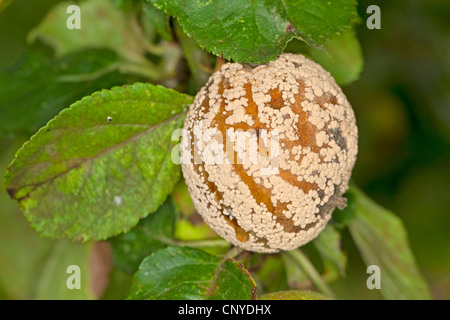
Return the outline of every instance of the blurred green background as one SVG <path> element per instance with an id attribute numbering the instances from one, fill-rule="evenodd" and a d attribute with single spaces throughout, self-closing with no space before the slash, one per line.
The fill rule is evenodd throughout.
<path id="1" fill-rule="evenodd" d="M 410 243 L 419 265 L 431 285 L 435 298 L 446 299 L 450 298 L 450 135 L 450 30 L 448 22 L 450 15 L 450 3 L 446 1 L 360 1 L 360 14 L 363 18 L 365 9 L 371 4 L 379 4 L 382 14 L 382 30 L 369 30 L 362 24 L 357 30 L 364 54 L 365 68 L 359 80 L 344 89 L 356 112 L 360 136 L 358 160 L 354 172 L 354 179 L 372 198 L 401 217 L 409 234 Z"/>
<path id="2" fill-rule="evenodd" d="M 370 4 L 378 4 L 381 9 L 381 30 L 368 30 L 363 22 L 356 28 L 364 56 L 364 70 L 359 80 L 343 88 L 356 113 L 360 136 L 358 160 L 353 174 L 354 181 L 372 198 L 401 217 L 409 234 L 410 244 L 419 266 L 430 286 L 435 299 L 450 299 L 450 171 L 448 167 L 450 163 L 450 32 L 448 21 L 450 14 L 450 5 L 448 1 L 431 0 L 423 1 L 359 1 L 359 14 L 364 19 L 368 16 L 365 11 Z M 20 299 L 32 297 L 40 288 L 33 279 L 39 277 L 41 284 L 47 280 L 41 274 L 51 275 L 52 269 L 48 262 L 51 252 L 57 250 L 51 240 L 40 238 L 29 226 L 15 201 L 11 200 L 5 191 L 0 191 L 0 299 Z M 59 0 L 14 0 L 0 15 L 0 68 L 7 68 L 20 60 L 27 48 L 27 35 L 43 18 L 49 9 Z M 332 287 L 341 298 L 354 297 L 356 292 L 361 299 L 379 298 L 376 292 L 371 292 L 360 285 L 367 277 L 363 264 L 348 235 L 344 235 L 344 244 L 348 251 L 349 269 L 348 276 L 333 283 Z M 0 172 L 4 172 L 15 152 L 28 137 L 24 136 L 15 137 L 0 135 Z"/>

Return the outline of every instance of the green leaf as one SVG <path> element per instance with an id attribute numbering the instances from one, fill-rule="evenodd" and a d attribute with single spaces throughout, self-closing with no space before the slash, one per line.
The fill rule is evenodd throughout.
<path id="1" fill-rule="evenodd" d="M 355 0 L 339 0 L 335 1 L 321 0 L 289 0 L 267 1 L 259 0 L 249 1 L 233 0 L 225 1 L 213 0 L 209 1 L 179 0 L 170 1 L 156 0 L 150 0 L 155 6 L 176 17 L 186 33 L 190 36 L 202 47 L 216 55 L 222 56 L 227 59 L 242 62 L 260 63 L 275 59 L 277 55 L 281 54 L 287 43 L 294 38 L 299 38 L 316 47 L 321 47 L 323 43 L 355 22 L 357 17 Z"/>
<path id="2" fill-rule="evenodd" d="M 0 132 L 8 134 L 32 134 L 60 111 L 71 103 L 96 90 L 122 84 L 127 80 L 117 72 L 117 55 L 111 50 L 85 50 L 57 59 L 51 59 L 39 52 L 32 51 L 25 55 L 24 59 L 14 67 L 0 72 L 0 119 Z"/>
<path id="3" fill-rule="evenodd" d="M 108 285 L 101 299 L 104 300 L 124 300 L 132 282 L 132 274 L 126 272 L 114 266 L 111 271 L 110 277 Z"/>
<path id="4" fill-rule="evenodd" d="M 176 33 L 177 38 L 180 44 L 187 62 L 191 75 L 189 79 L 189 86 L 188 90 L 193 93 L 199 91 L 201 87 L 205 85 L 212 73 L 207 70 L 210 66 L 206 64 L 209 62 L 210 54 L 203 50 L 196 44 L 194 40 L 185 34 L 179 24 L 175 23 L 174 29 Z"/>
<path id="5" fill-rule="evenodd" d="M 358 79 L 363 69 L 364 62 L 361 47 L 354 28 L 343 31 L 343 32 L 338 35 L 326 41 L 323 46 L 325 50 L 309 46 L 305 43 L 299 40 L 294 39 L 287 45 L 284 51 L 297 54 L 299 53 L 304 55 L 315 61 L 329 71 L 339 85 L 348 85 Z"/>
<path id="6" fill-rule="evenodd" d="M 351 186 L 347 193 L 353 196 L 350 198 L 355 204 L 348 209 L 353 211 L 354 218 L 348 221 L 348 226 L 351 234 L 366 264 L 379 266 L 381 271 L 381 288 L 380 293 L 387 299 L 400 299 L 404 300 L 423 299 L 431 299 L 429 290 L 417 266 L 413 255 L 409 247 L 407 236 L 403 223 L 399 218 L 389 211 L 383 208 L 374 202 L 355 186 Z"/>
<path id="7" fill-rule="evenodd" d="M 356 10 L 357 0 L 335 0 L 331 1 L 327 0 L 281 0 L 284 6 L 287 15 L 296 30 L 296 34 L 303 40 L 312 46 L 319 47 L 323 45 L 327 39 L 331 39 L 345 29 L 355 22 L 359 20 Z"/>
<path id="8" fill-rule="evenodd" d="M 347 85 L 358 79 L 360 74 L 362 71 L 364 62 L 363 61 L 362 51 L 354 29 L 350 29 L 345 31 L 341 34 L 327 41 L 324 46 L 326 51 L 311 48 L 309 51 L 311 57 L 333 75 L 336 81 L 340 85 Z"/>
<path id="9" fill-rule="evenodd" d="M 328 276 L 330 280 L 333 280 L 339 276 L 344 276 L 347 263 L 347 258 L 341 247 L 341 237 L 339 232 L 329 223 L 326 227 L 313 242 L 314 245 L 323 259 L 325 270 L 325 272 Z"/>
<path id="10" fill-rule="evenodd" d="M 320 292 L 330 297 L 334 297 L 334 293 L 328 286 L 319 272 L 306 255 L 299 249 L 294 249 L 296 250 L 286 251 L 282 252 L 282 255 L 286 257 L 285 259 L 291 259 L 297 266 L 311 281 L 317 289 Z"/>
<path id="11" fill-rule="evenodd" d="M 47 254 L 44 262 L 40 269 L 40 273 L 36 279 L 31 298 L 38 300 L 86 300 L 99 299 L 102 295 L 109 281 L 109 277 L 112 264 L 110 257 L 110 250 L 107 244 L 103 242 L 85 244 L 75 243 L 68 240 L 56 240 Z M 75 289 L 69 287 L 69 284 L 74 284 L 78 282 L 79 286 Z M 77 270 L 67 268 L 70 266 L 77 267 Z"/>
<path id="12" fill-rule="evenodd" d="M 271 292 L 290 289 L 287 283 L 287 276 L 286 271 L 284 267 L 284 263 L 283 259 L 281 255 L 259 255 L 260 261 L 253 265 L 255 270 L 252 274 L 258 284 L 258 289 L 262 292 Z"/>
<path id="13" fill-rule="evenodd" d="M 80 2 L 80 9 L 82 13 L 81 29 L 68 30 L 65 26 L 68 16 L 66 12 L 69 2 L 62 2 L 53 7 L 41 23 L 28 34 L 29 42 L 41 41 L 53 48 L 56 54 L 60 56 L 86 48 L 105 48 L 115 51 L 119 58 L 119 65 L 121 72 L 144 77 L 158 83 L 162 83 L 166 80 L 175 77 L 181 53 L 178 47 L 166 41 L 161 41 L 156 45 L 152 43 L 155 31 L 152 35 L 146 34 L 148 23 L 141 28 L 137 14 L 133 12 L 126 13 L 121 10 L 109 0 L 98 0 Z M 128 3 L 130 11 L 136 4 L 139 9 L 139 3 Z M 148 52 L 155 60 L 148 59 Z M 176 85 L 172 80 L 171 87 Z M 150 29 L 155 30 L 154 25 Z"/>
<path id="14" fill-rule="evenodd" d="M 258 300 L 332 300 L 332 299 L 316 292 L 308 291 L 292 290 L 288 290 L 290 291 L 282 291 L 264 294 L 259 297 L 258 296 Z"/>
<path id="15" fill-rule="evenodd" d="M 133 12 L 138 9 L 141 2 L 141 0 L 111 0 L 109 1 L 115 5 L 115 6 L 121 10 L 126 13 L 130 13 Z"/>
<path id="16" fill-rule="evenodd" d="M 17 203 L 9 198 L 6 192 L 1 191 L 0 197 L 0 291 L 3 291 L 5 300 L 26 300 L 31 298 L 31 294 L 35 286 L 36 280 L 39 276 L 41 267 L 45 260 L 52 245 L 52 240 L 43 238 L 31 228 L 21 213 Z M 5 139 L 0 136 L 0 171 L 5 170 L 15 152 L 21 146 L 18 142 L 11 139 Z"/>
<path id="17" fill-rule="evenodd" d="M 185 247 L 178 247 L 170 246 L 165 249 L 161 249 L 154 252 L 143 261 L 134 277 L 134 281 L 128 296 L 129 299 L 174 300 L 182 299 L 193 300 L 214 299 L 235 300 L 246 300 L 254 298 L 255 284 L 247 270 L 234 260 L 228 259 L 223 262 L 221 257 L 211 255 L 201 250 Z"/>
<path id="18" fill-rule="evenodd" d="M 116 237 L 110 240 L 113 249 L 114 261 L 117 266 L 130 273 L 134 273 L 138 268 L 143 259 L 156 249 L 163 248 L 167 246 L 165 239 L 172 239 L 174 233 L 175 223 L 177 219 L 177 211 L 171 198 L 168 199 L 155 213 L 140 221 L 138 225 L 125 234 Z"/>
<path id="19" fill-rule="evenodd" d="M 284 270 L 286 274 L 286 278 L 287 282 L 289 288 L 294 289 L 300 289 L 304 288 L 310 284 L 309 280 L 307 275 L 299 268 L 298 264 L 294 261 L 287 255 L 282 255 L 284 266 Z"/>
<path id="20" fill-rule="evenodd" d="M 148 21 L 162 37 L 164 39 L 168 41 L 172 41 L 172 36 L 170 24 L 170 17 L 150 3 L 146 1 L 142 2 L 144 16 Z"/>
<path id="21" fill-rule="evenodd" d="M 186 108 L 192 101 L 191 97 L 163 87 L 137 83 L 132 85 L 99 91 L 75 103 L 69 108 L 64 110 L 37 133 L 18 151 L 14 160 L 6 171 L 4 183 L 9 194 L 19 202 L 32 226 L 44 236 L 69 238 L 79 240 L 102 240 L 128 230 L 137 224 L 140 219 L 155 211 L 164 201 L 180 177 L 180 168 L 171 160 L 171 135 L 174 130 L 182 127 Z"/>
<path id="22" fill-rule="evenodd" d="M 73 243 L 67 240 L 58 240 L 53 242 L 53 245 L 47 256 L 35 285 L 35 291 L 31 299 L 42 300 L 52 300 L 56 299 L 63 300 L 78 300 L 95 299 L 91 289 L 91 274 L 89 268 L 89 256 L 92 249 L 92 244 L 85 244 Z M 67 268 L 72 265 L 79 266 L 80 284 L 80 289 L 69 289 L 67 286 L 67 280 L 74 273 L 67 273 Z"/>
<path id="23" fill-rule="evenodd" d="M 0 0 L 0 12 L 4 10 L 12 1 L 13 0 Z"/>
<path id="24" fill-rule="evenodd" d="M 5 192 L 0 192 L 0 233 L 1 237 L 0 246 L 0 296 L 8 300 L 51 299 L 95 299 L 100 297 L 108 281 L 109 269 L 111 265 L 111 260 L 108 256 L 109 250 L 105 243 L 78 244 L 65 240 L 59 240 L 53 241 L 47 238 L 43 238 L 31 228 L 19 210 L 17 203 L 9 198 Z M 70 264 L 80 266 L 80 289 L 73 290 L 67 289 L 66 282 L 71 275 L 67 273 L 67 268 Z M 4 148 L 0 158 L 0 168 L 4 169 L 7 165 L 6 159 L 10 159 L 18 148 L 17 141 L 9 140 L 10 146 Z M 0 138 L 0 146 L 3 147 L 4 140 Z"/>
<path id="25" fill-rule="evenodd" d="M 68 15 L 66 11 L 68 6 L 73 4 L 73 2 L 62 2 L 57 4 L 49 11 L 44 19 L 28 34 L 28 42 L 34 42 L 38 39 L 52 47 L 59 56 L 85 48 L 107 48 L 115 51 L 121 56 L 128 56 L 143 52 L 143 48 L 136 34 L 133 30 L 130 19 L 118 8 L 109 0 L 98 0 L 94 1 L 84 1 L 79 4 L 81 13 L 81 29 L 68 30 L 66 26 Z"/>

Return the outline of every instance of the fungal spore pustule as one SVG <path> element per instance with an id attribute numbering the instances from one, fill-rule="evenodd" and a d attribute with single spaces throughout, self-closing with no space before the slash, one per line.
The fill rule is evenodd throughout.
<path id="1" fill-rule="evenodd" d="M 344 94 L 329 73 L 316 63 L 301 55 L 283 54 L 278 59 L 267 64 L 253 67 L 236 63 L 227 63 L 209 79 L 207 83 L 198 93 L 185 119 L 184 128 L 187 132 L 181 143 L 182 170 L 196 209 L 206 222 L 221 236 L 235 245 L 250 251 L 267 253 L 294 249 L 314 239 L 324 228 L 336 206 L 341 207 L 344 203 L 342 195 L 346 191 L 357 153 L 357 130 L 354 113 Z"/>

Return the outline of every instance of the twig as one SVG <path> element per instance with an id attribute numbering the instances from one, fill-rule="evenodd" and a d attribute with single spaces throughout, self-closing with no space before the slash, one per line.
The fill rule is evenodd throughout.
<path id="1" fill-rule="evenodd" d="M 294 261 L 299 267 L 310 279 L 314 284 L 317 289 L 322 293 L 330 297 L 331 298 L 335 298 L 334 294 L 322 278 L 313 265 L 306 256 L 303 252 L 297 249 L 298 250 L 287 251 L 283 253 Z"/>
<path id="2" fill-rule="evenodd" d="M 169 245 L 180 246 L 184 246 L 197 248 L 218 247 L 229 247 L 230 243 L 222 239 L 199 240 L 195 241 L 181 241 L 168 238 L 163 236 L 159 236 L 152 234 L 151 236 L 155 239 Z"/>

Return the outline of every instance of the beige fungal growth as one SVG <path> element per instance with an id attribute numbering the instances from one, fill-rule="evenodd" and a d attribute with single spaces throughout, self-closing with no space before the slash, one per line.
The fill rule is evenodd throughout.
<path id="1" fill-rule="evenodd" d="M 294 249 L 314 239 L 324 228 L 336 206 L 341 207 L 345 204 L 342 194 L 346 191 L 357 152 L 357 129 L 353 111 L 348 101 L 329 73 L 317 64 L 301 55 L 283 54 L 277 60 L 254 68 L 236 63 L 227 63 L 213 75 L 197 95 L 187 115 L 184 126 L 187 131 L 182 140 L 181 151 L 182 170 L 196 208 L 206 222 L 221 236 L 235 245 L 247 250 L 266 253 Z"/>

